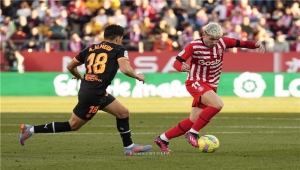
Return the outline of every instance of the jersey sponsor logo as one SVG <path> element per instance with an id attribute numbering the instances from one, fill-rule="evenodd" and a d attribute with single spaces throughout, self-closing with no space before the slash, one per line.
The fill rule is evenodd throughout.
<path id="1" fill-rule="evenodd" d="M 212 65 L 216 65 L 220 63 L 221 61 L 221 59 L 216 59 L 212 61 L 198 60 L 198 64 L 203 65 L 209 66 Z"/>
<path id="2" fill-rule="evenodd" d="M 85 79 L 87 81 L 93 81 L 102 82 L 102 79 L 99 79 L 97 75 L 89 74 L 85 74 L 84 80 Z"/>

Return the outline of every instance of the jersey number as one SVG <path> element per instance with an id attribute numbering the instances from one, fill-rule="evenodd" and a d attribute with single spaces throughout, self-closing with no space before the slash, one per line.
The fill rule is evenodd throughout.
<path id="1" fill-rule="evenodd" d="M 100 53 L 96 55 L 95 53 L 91 53 L 88 57 L 87 61 L 89 61 L 88 66 L 87 64 L 88 73 L 90 73 L 99 74 L 104 72 L 106 67 L 107 58 L 107 54 L 105 53 Z M 96 60 L 95 58 L 96 56 Z"/>

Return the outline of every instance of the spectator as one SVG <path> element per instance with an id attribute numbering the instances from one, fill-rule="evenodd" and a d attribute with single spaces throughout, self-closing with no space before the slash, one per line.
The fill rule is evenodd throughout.
<path id="1" fill-rule="evenodd" d="M 82 39 L 84 42 L 88 42 L 92 40 L 92 39 L 95 35 L 92 31 L 92 29 L 90 25 L 88 24 L 86 24 L 83 28 L 83 30 L 80 35 L 81 38 L 82 36 Z"/>
<path id="2" fill-rule="evenodd" d="M 281 32 L 281 33 L 286 35 L 288 30 L 288 28 L 284 26 L 282 20 L 278 19 L 280 20 L 277 20 L 275 25 L 271 27 L 271 29 L 273 33 L 273 35 L 276 35 L 277 32 Z"/>
<path id="3" fill-rule="evenodd" d="M 170 27 L 166 22 L 165 20 L 161 19 L 154 27 L 152 33 L 152 34 L 156 34 L 159 35 L 163 32 L 165 32 L 169 33 Z"/>
<path id="4" fill-rule="evenodd" d="M 196 14 L 196 18 L 195 19 L 192 23 L 194 23 L 194 30 L 199 30 L 202 26 L 207 24 L 209 20 L 208 16 L 205 11 L 205 8 L 202 8 L 198 10 Z"/>
<path id="5" fill-rule="evenodd" d="M 176 28 L 178 23 L 177 24 L 178 20 L 175 14 L 174 13 L 173 9 L 171 8 L 167 8 L 165 11 L 165 13 L 163 19 L 164 20 L 165 20 L 167 24 L 171 27 L 172 27 Z"/>
<path id="6" fill-rule="evenodd" d="M 240 4 L 235 7 L 235 11 L 240 11 L 242 15 L 243 16 L 247 16 L 251 15 L 252 12 L 251 7 L 248 3 L 248 0 L 240 0 Z"/>
<path id="7" fill-rule="evenodd" d="M 50 0 L 50 7 L 51 13 L 51 17 L 56 18 L 60 16 L 61 15 L 61 11 L 66 9 L 65 5 L 64 7 L 61 0 Z"/>
<path id="8" fill-rule="evenodd" d="M 205 0 L 203 3 L 202 7 L 206 8 L 207 13 L 210 14 L 211 14 L 213 10 L 217 5 L 216 1 L 214 0 Z"/>
<path id="9" fill-rule="evenodd" d="M 6 46 L 5 44 L 4 53 L 4 57 L 8 63 L 9 68 L 8 69 L 12 71 L 16 68 L 13 68 L 16 66 L 18 72 L 20 73 L 24 73 L 24 68 L 23 61 L 24 63 L 24 58 L 19 52 L 17 48 L 14 44 L 12 40 L 8 40 Z"/>
<path id="10" fill-rule="evenodd" d="M 88 22 L 88 18 L 86 17 L 86 13 L 85 2 L 81 0 L 74 0 L 69 3 L 67 8 L 68 14 L 70 20 L 69 24 L 71 25 L 72 31 L 78 32 L 83 29 L 82 28 L 83 25 Z"/>
<path id="11" fill-rule="evenodd" d="M 124 38 L 128 43 L 126 45 L 127 49 L 130 50 L 136 50 L 140 49 L 137 47 L 139 47 L 139 43 L 146 38 L 145 35 L 143 35 L 141 30 L 138 24 L 133 24 L 130 29 L 128 34 L 125 35 Z"/>
<path id="12" fill-rule="evenodd" d="M 12 3 L 12 0 L 5 0 L 1 1 L 1 6 L 2 12 L 4 16 L 14 18 L 12 19 L 16 18 L 16 12 L 15 14 L 16 9 L 14 7 Z"/>
<path id="13" fill-rule="evenodd" d="M 281 18 L 282 21 L 284 26 L 287 28 L 289 28 L 292 24 L 293 17 L 292 15 L 291 8 L 287 7 L 285 8 L 285 12 Z"/>
<path id="14" fill-rule="evenodd" d="M 293 16 L 293 19 L 300 19 L 300 7 L 299 2 L 293 2 L 291 7 L 291 11 Z"/>
<path id="15" fill-rule="evenodd" d="M 40 47 L 38 42 L 37 44 L 37 41 L 35 39 L 31 39 L 27 41 L 21 46 L 20 45 L 20 50 L 25 50 L 29 52 L 38 51 L 39 51 Z"/>
<path id="16" fill-rule="evenodd" d="M 296 40 L 296 36 L 297 38 L 300 34 L 300 19 L 299 19 L 295 21 L 294 22 L 293 24 L 288 31 L 287 35 L 287 39 L 290 40 Z"/>
<path id="17" fill-rule="evenodd" d="M 155 13 L 155 9 L 151 6 L 150 5 L 148 0 L 142 0 L 141 6 L 138 6 L 136 10 L 137 16 L 138 14 L 138 18 L 141 22 L 142 21 L 144 17 L 149 17 L 151 21 L 155 21 L 156 20 Z"/>
<path id="18" fill-rule="evenodd" d="M 110 0 L 103 0 L 103 7 L 105 10 L 105 14 L 108 16 L 113 16 L 114 14 L 114 9 L 112 8 Z"/>
<path id="19" fill-rule="evenodd" d="M 166 4 L 165 0 L 149 0 L 150 2 L 150 4 L 154 9 L 156 13 L 162 13 L 164 8 L 165 8 Z"/>
<path id="20" fill-rule="evenodd" d="M 219 20 L 222 22 L 226 20 L 226 18 L 230 16 L 229 14 L 227 17 L 227 1 L 229 0 L 222 0 L 222 3 L 220 3 L 217 5 L 216 6 L 212 11 L 212 15 L 214 15 L 218 14 Z"/>
<path id="21" fill-rule="evenodd" d="M 168 33 L 164 32 L 163 31 L 160 35 L 160 40 L 155 42 L 154 41 L 153 51 L 156 52 L 160 53 L 163 52 L 168 52 L 169 50 L 169 52 L 173 51 L 172 40 L 168 37 Z"/>
<path id="22" fill-rule="evenodd" d="M 61 22 L 58 18 L 54 20 L 52 26 L 50 26 L 48 34 L 50 39 L 65 39 L 66 37 L 65 30 L 63 26 L 62 27 Z"/>
<path id="23" fill-rule="evenodd" d="M 151 22 L 149 17 L 145 17 L 143 20 L 143 21 L 140 25 L 141 30 L 143 35 L 149 36 L 151 33 L 155 25 Z"/>
<path id="24" fill-rule="evenodd" d="M 107 21 L 107 15 L 105 13 L 105 9 L 104 8 L 100 8 L 98 11 L 98 13 L 96 17 L 95 18 L 97 23 L 99 23 L 102 27 L 106 25 Z"/>
<path id="25" fill-rule="evenodd" d="M 2 13 L 2 9 L 0 9 L 0 25 L 2 25 L 5 17 Z"/>
<path id="26" fill-rule="evenodd" d="M 300 52 L 300 35 L 298 35 L 296 41 L 291 44 L 291 51 Z"/>
<path id="27" fill-rule="evenodd" d="M 244 17 L 243 20 L 243 22 L 241 26 L 243 32 L 247 33 L 248 38 L 249 38 L 252 32 L 252 27 L 250 25 L 250 19 L 248 17 Z"/>
<path id="28" fill-rule="evenodd" d="M 2 36 L 3 36 L 5 32 L 5 39 L 1 39 L 1 41 L 4 40 L 8 40 L 13 33 L 15 32 L 16 28 L 15 24 L 12 20 L 11 22 L 11 17 L 7 16 L 4 18 L 3 25 L 1 27 L 2 32 Z"/>
<path id="29" fill-rule="evenodd" d="M 46 3 L 46 0 L 40 0 L 39 3 L 39 4 L 36 8 L 32 8 L 37 10 L 37 14 L 39 18 L 41 21 L 44 20 L 45 15 L 46 13 L 46 9 L 47 11 L 48 7 Z M 52 14 L 54 11 L 51 11 Z M 51 0 L 52 3 L 53 0 Z"/>
<path id="30" fill-rule="evenodd" d="M 73 52 L 79 52 L 85 48 L 85 46 L 82 41 L 78 34 L 77 33 L 73 33 L 72 35 L 71 33 L 71 39 L 69 43 L 69 50 Z"/>
<path id="31" fill-rule="evenodd" d="M 94 34 L 98 34 L 102 31 L 103 27 L 97 20 L 96 17 L 93 17 L 89 23 L 86 24 L 89 25 L 91 29 L 91 32 Z"/>
<path id="32" fill-rule="evenodd" d="M 16 24 L 17 27 L 21 27 L 23 32 L 27 35 L 28 34 L 30 34 L 30 28 L 31 30 L 29 23 L 28 25 L 27 18 L 24 16 L 20 16 Z"/>
<path id="33" fill-rule="evenodd" d="M 243 15 L 241 11 L 239 10 L 235 10 L 232 15 L 231 17 L 231 21 L 232 25 L 238 25 L 242 24 L 243 19 Z"/>
<path id="34" fill-rule="evenodd" d="M 17 15 L 17 16 L 21 17 L 19 16 L 29 17 L 31 13 L 31 10 L 29 5 L 28 2 L 24 1 L 23 1 L 20 6 L 20 8 L 16 11 Z"/>
<path id="35" fill-rule="evenodd" d="M 113 17 L 115 22 L 117 22 L 115 23 L 125 28 L 127 28 L 128 23 L 127 22 L 126 16 L 122 14 L 122 10 L 120 9 L 116 9 L 115 14 Z"/>
<path id="36" fill-rule="evenodd" d="M 262 14 L 258 11 L 258 7 L 254 6 L 252 8 L 251 14 L 249 15 L 248 16 L 250 20 L 251 23 L 253 24 L 257 24 L 260 18 L 262 18 Z"/>
<path id="37" fill-rule="evenodd" d="M 100 9 L 101 5 L 100 1 L 98 0 L 88 0 L 86 1 L 87 15 L 89 16 L 93 16 L 97 15 L 97 11 Z"/>
<path id="38" fill-rule="evenodd" d="M 199 11 L 200 7 L 201 6 L 197 5 L 197 1 L 195 0 L 188 0 L 189 4 L 186 8 L 188 12 L 188 16 L 189 18 L 192 22 L 196 20 L 196 13 Z"/>
<path id="39" fill-rule="evenodd" d="M 245 38 L 242 31 L 242 27 L 240 25 L 236 25 L 235 24 L 234 29 L 233 31 L 228 33 L 228 37 L 234 38 L 236 39 L 245 40 L 243 41 L 247 40 L 246 36 Z"/>
<path id="40" fill-rule="evenodd" d="M 14 33 L 10 38 L 13 42 L 14 40 L 14 45 L 18 47 L 22 45 L 23 44 L 25 39 L 26 39 L 27 35 L 24 31 L 23 33 L 22 27 L 18 27 L 16 31 Z"/>
<path id="41" fill-rule="evenodd" d="M 35 27 L 39 25 L 40 20 L 38 16 L 38 13 L 36 9 L 32 9 L 31 14 L 27 19 L 27 22 L 29 26 L 29 28 L 31 28 Z"/>
<path id="42" fill-rule="evenodd" d="M 277 32 L 276 41 L 275 39 L 274 47 L 273 51 L 276 52 L 289 52 L 290 50 L 290 45 L 285 39 L 284 34 L 283 36 L 282 32 L 278 31 L 280 32 Z"/>

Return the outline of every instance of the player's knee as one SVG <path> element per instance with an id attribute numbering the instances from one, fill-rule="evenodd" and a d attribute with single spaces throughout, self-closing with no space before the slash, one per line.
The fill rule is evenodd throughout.
<path id="1" fill-rule="evenodd" d="M 212 107 L 214 107 L 220 110 L 224 107 L 224 103 L 223 102 L 219 102 L 217 103 Z"/>
<path id="2" fill-rule="evenodd" d="M 117 118 L 127 118 L 129 115 L 129 110 L 127 108 L 123 108 L 125 109 L 122 109 L 119 113 Z"/>
<path id="3" fill-rule="evenodd" d="M 76 131 L 80 129 L 82 127 L 78 126 L 74 125 L 76 126 L 71 126 L 71 131 Z"/>

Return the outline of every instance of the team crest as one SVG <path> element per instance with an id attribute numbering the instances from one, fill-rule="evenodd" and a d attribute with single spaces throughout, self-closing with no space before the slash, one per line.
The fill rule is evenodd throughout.
<path id="1" fill-rule="evenodd" d="M 200 91 L 201 93 L 204 89 L 204 87 L 200 86 L 198 88 L 199 93 Z"/>
<path id="2" fill-rule="evenodd" d="M 224 52 L 223 51 L 220 47 L 218 50 L 218 54 L 220 55 Z"/>

